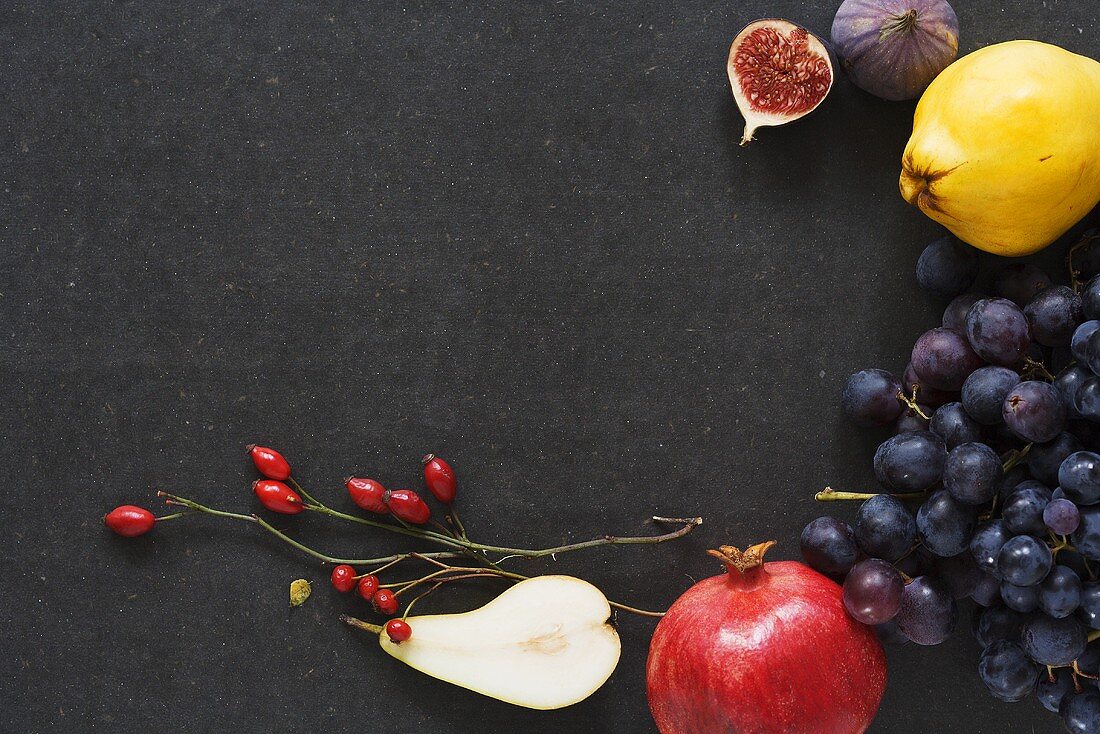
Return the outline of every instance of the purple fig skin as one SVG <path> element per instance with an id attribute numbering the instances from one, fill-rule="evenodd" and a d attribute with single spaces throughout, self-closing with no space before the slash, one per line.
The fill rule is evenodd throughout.
<path id="1" fill-rule="evenodd" d="M 959 26 L 955 12 L 947 0 L 844 0 L 835 17 L 831 30 L 832 44 L 847 75 L 860 88 L 886 100 L 897 101 L 917 98 L 934 78 L 957 57 Z"/>

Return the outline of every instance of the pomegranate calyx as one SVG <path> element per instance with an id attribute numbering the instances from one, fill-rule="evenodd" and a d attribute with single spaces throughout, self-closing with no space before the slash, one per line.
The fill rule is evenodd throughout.
<path id="1" fill-rule="evenodd" d="M 752 569 L 762 566 L 764 561 L 764 556 L 771 547 L 776 545 L 776 541 L 770 540 L 747 547 L 744 551 L 732 546 L 722 546 L 717 550 L 707 550 L 708 554 L 720 559 L 727 567 L 732 575 L 735 570 L 742 575 Z"/>

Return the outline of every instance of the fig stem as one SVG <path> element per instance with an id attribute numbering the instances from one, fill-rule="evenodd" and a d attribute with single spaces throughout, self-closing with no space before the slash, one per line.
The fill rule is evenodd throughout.
<path id="1" fill-rule="evenodd" d="M 880 39 L 885 39 L 892 35 L 910 32 L 917 26 L 919 17 L 917 10 L 912 8 L 903 14 L 891 16 L 880 28 Z"/>

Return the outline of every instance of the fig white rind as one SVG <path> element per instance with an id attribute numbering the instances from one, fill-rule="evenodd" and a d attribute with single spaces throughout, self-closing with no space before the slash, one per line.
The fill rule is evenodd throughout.
<path id="1" fill-rule="evenodd" d="M 799 119 L 817 108 L 831 90 L 835 75 L 829 51 L 822 41 L 803 27 L 782 19 L 762 19 L 750 23 L 733 40 L 727 61 L 727 71 L 733 95 L 746 123 L 741 145 L 745 145 L 752 140 L 755 130 L 760 127 L 781 125 Z"/>

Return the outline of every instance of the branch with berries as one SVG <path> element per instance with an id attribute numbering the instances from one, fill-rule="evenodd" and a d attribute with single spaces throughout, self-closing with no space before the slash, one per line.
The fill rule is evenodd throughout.
<path id="1" fill-rule="evenodd" d="M 158 523 L 201 515 L 250 523 L 299 551 L 332 567 L 330 581 L 335 590 L 345 593 L 355 590 L 380 616 L 395 617 L 403 597 L 416 589 L 426 589 L 406 605 L 400 625 L 392 620 L 385 630 L 396 643 L 410 634 L 403 623 L 413 604 L 447 583 L 475 579 L 493 579 L 513 584 L 531 577 L 505 569 L 504 564 L 517 559 L 553 558 L 560 554 L 604 546 L 657 544 L 685 537 L 702 523 L 702 518 L 652 517 L 652 522 L 671 529 L 661 534 L 641 536 L 606 536 L 547 548 L 529 549 L 472 541 L 456 510 L 457 477 L 449 462 L 431 453 L 422 458 L 424 484 L 432 496 L 444 507 L 443 523 L 434 519 L 431 507 L 417 492 L 406 489 L 389 490 L 372 477 L 350 477 L 344 482 L 350 500 L 368 515 L 353 514 L 330 507 L 305 489 L 292 474 L 290 463 L 275 449 L 252 445 L 247 450 L 261 477 L 253 483 L 253 493 L 264 509 L 277 514 L 292 515 L 309 512 L 377 530 L 412 537 L 436 548 L 369 558 L 342 558 L 308 546 L 286 534 L 258 514 L 229 511 L 208 506 L 191 498 L 163 491 L 157 493 L 176 512 L 158 517 L 146 509 L 131 505 L 120 506 L 103 517 L 107 527 L 121 536 L 136 537 L 149 532 Z M 428 567 L 427 572 L 411 578 L 393 580 L 386 576 L 412 564 Z M 644 616 L 658 617 L 664 614 L 611 601 L 611 608 Z"/>

